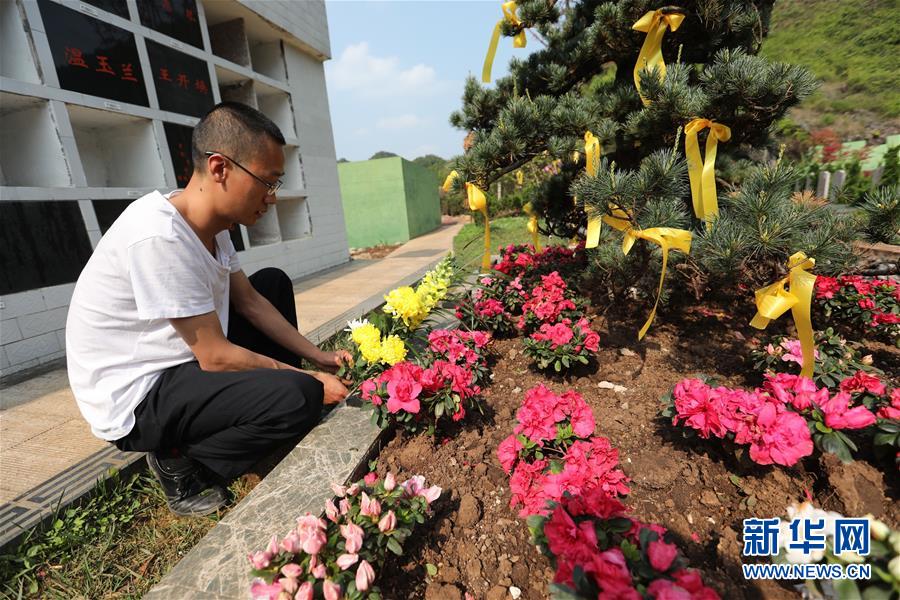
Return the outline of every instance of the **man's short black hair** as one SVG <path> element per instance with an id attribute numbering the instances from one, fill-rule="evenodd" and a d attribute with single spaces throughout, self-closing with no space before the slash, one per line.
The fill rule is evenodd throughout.
<path id="1" fill-rule="evenodd" d="M 199 167 L 207 162 L 205 152 L 221 152 L 239 162 L 249 161 L 255 158 L 257 149 L 265 136 L 281 145 L 285 145 L 285 139 L 277 125 L 258 110 L 242 103 L 227 101 L 216 105 L 204 116 L 194 128 L 192 136 L 192 157 L 195 170 L 206 170 Z"/>

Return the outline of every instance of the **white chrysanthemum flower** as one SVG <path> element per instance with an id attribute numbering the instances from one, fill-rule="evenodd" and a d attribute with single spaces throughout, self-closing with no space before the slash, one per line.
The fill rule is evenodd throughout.
<path id="1" fill-rule="evenodd" d="M 369 323 L 367 319 L 363 318 L 364 319 L 358 319 L 347 322 L 348 327 L 343 331 L 347 331 L 351 332 L 357 328 Z"/>

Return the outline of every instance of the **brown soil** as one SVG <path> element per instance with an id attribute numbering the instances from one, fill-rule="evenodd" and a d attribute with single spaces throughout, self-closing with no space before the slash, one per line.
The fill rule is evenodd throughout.
<path id="1" fill-rule="evenodd" d="M 751 331 L 745 321 L 732 321 L 722 309 L 697 307 L 681 311 L 680 323 L 667 322 L 660 314 L 643 343 L 634 338 L 644 316 L 593 316 L 593 328 L 601 333 L 601 348 L 596 364 L 562 379 L 534 371 L 521 352 L 521 339 L 496 340 L 492 349 L 497 358 L 493 382 L 485 392 L 485 416 L 474 415 L 462 428 L 432 438 L 397 434 L 383 445 L 378 461 L 378 470 L 399 472 L 403 477 L 418 473 L 445 489 L 428 526 L 409 539 L 404 557 L 390 557 L 378 584 L 387 598 L 456 599 L 468 592 L 478 599 L 510 598 L 509 586 L 520 588 L 523 600 L 546 598 L 553 571 L 548 560 L 531 544 L 526 524 L 509 505 L 508 479 L 495 456 L 497 445 L 510 433 L 525 390 L 543 381 L 558 393 L 573 388 L 593 407 L 599 435 L 607 436 L 619 450 L 621 467 L 632 480 L 626 503 L 638 519 L 666 525 L 706 582 L 726 598 L 799 598 L 791 588 L 770 582 L 747 583 L 741 575 L 741 526 L 743 518 L 784 516 L 787 505 L 811 495 L 816 505 L 852 516 L 872 513 L 895 527 L 900 526 L 900 487 L 895 466 L 859 461 L 846 466 L 831 457 L 809 458 L 793 468 L 768 468 L 742 463 L 716 442 L 689 441 L 658 416 L 661 398 L 682 378 L 698 373 L 715 374 L 721 384 L 753 386 L 759 382 L 744 378 L 752 370 L 749 357 Z M 879 344 L 881 367 L 897 377 L 898 351 Z M 627 387 L 625 392 L 598 387 L 601 380 Z M 434 577 L 427 575 L 427 563 L 438 567 Z"/>
<path id="2" fill-rule="evenodd" d="M 350 252 L 351 259 L 362 260 L 366 259 L 371 260 L 377 260 L 383 258 L 401 246 L 403 244 L 397 244 L 391 245 L 384 244 L 366 248 L 352 249 Z"/>

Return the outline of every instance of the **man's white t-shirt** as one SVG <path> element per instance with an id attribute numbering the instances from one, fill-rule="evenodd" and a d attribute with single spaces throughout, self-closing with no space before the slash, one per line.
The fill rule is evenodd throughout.
<path id="1" fill-rule="evenodd" d="M 164 370 L 195 359 L 189 347 L 170 323 L 171 318 L 194 316 L 216 311 L 224 333 L 228 331 L 230 274 L 241 270 L 228 230 L 215 235 L 216 257 L 212 255 L 175 207 L 167 200 L 178 191 L 165 195 L 154 191 L 129 205 L 102 238 L 78 279 L 69 308 L 66 329 L 67 368 L 70 384 L 81 412 L 98 438 L 112 441 L 124 437 L 134 426 L 134 411 Z"/>

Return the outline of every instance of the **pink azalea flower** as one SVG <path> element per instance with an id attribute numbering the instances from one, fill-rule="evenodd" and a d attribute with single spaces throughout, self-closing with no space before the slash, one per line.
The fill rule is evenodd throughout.
<path id="1" fill-rule="evenodd" d="M 852 377 L 842 380 L 839 385 L 841 391 L 852 393 L 868 392 L 880 396 L 886 393 L 886 387 L 877 377 L 866 373 L 862 371 L 857 371 Z"/>
<path id="2" fill-rule="evenodd" d="M 396 516 L 393 510 L 388 510 L 388 512 L 382 516 L 378 523 L 379 530 L 383 533 L 389 533 L 395 529 L 397 524 Z"/>
<path id="3" fill-rule="evenodd" d="M 282 590 L 281 585 L 277 582 L 269 584 L 258 578 L 252 582 L 250 590 L 251 596 L 254 600 L 277 600 L 278 597 Z"/>
<path id="4" fill-rule="evenodd" d="M 307 581 L 300 585 L 294 597 L 297 600 L 314 600 L 314 589 L 312 583 Z"/>
<path id="5" fill-rule="evenodd" d="M 336 563 L 340 568 L 342 570 L 346 570 L 357 562 L 359 558 L 358 554 L 345 554 L 340 555 L 336 561 Z"/>
<path id="6" fill-rule="evenodd" d="M 362 546 L 364 531 L 361 527 L 353 523 L 348 523 L 348 524 L 340 526 L 341 533 L 345 540 L 345 553 L 355 554 L 358 553 Z"/>
<path id="7" fill-rule="evenodd" d="M 364 481 L 366 485 L 371 486 L 375 484 L 378 479 L 378 476 L 376 472 L 370 472 L 364 476 Z"/>
<path id="8" fill-rule="evenodd" d="M 800 365 L 804 364 L 803 363 L 802 346 L 800 340 L 786 339 L 780 343 L 780 347 L 784 348 L 785 352 L 781 357 L 782 361 L 790 362 L 794 362 Z M 814 360 L 818 360 L 819 356 L 818 350 L 814 350 Z"/>
<path id="9" fill-rule="evenodd" d="M 337 524 L 339 514 L 338 510 L 332 499 L 328 499 L 325 504 L 325 511 L 327 519 Z"/>
<path id="10" fill-rule="evenodd" d="M 299 582 L 296 578 L 288 577 L 283 577 L 278 580 L 278 582 L 284 592 L 286 592 L 292 597 L 299 588 Z"/>
<path id="11" fill-rule="evenodd" d="M 805 419 L 796 413 L 783 409 L 779 410 L 779 405 L 765 401 L 754 410 L 756 417 L 755 423 L 750 423 L 746 429 L 739 432 L 735 439 L 739 443 L 750 443 L 749 453 L 752 460 L 763 465 L 774 463 L 790 467 L 803 457 L 811 454 L 813 450 L 813 442 Z"/>
<path id="12" fill-rule="evenodd" d="M 361 499 L 361 505 L 360 514 L 375 519 L 379 517 L 382 509 L 380 503 L 377 499 L 371 498 L 364 492 L 362 492 Z"/>
<path id="13" fill-rule="evenodd" d="M 821 406 L 822 410 L 825 414 L 825 425 L 833 429 L 861 429 L 873 425 L 876 421 L 875 415 L 864 406 L 849 408 L 850 395 L 843 391 L 836 394 Z"/>
<path id="14" fill-rule="evenodd" d="M 330 580 L 326 579 L 323 583 L 323 593 L 326 600 L 339 600 L 342 596 L 342 592 L 340 584 L 335 583 Z"/>
<path id="15" fill-rule="evenodd" d="M 256 551 L 248 554 L 248 558 L 253 568 L 259 570 L 267 568 L 269 566 L 272 556 L 263 551 Z"/>
<path id="16" fill-rule="evenodd" d="M 336 497 L 343 498 L 346 494 L 346 487 L 338 485 L 339 484 L 332 483 L 331 488 Z"/>
<path id="17" fill-rule="evenodd" d="M 302 545 L 299 537 L 296 531 L 291 531 L 282 541 L 280 546 L 285 551 L 292 554 L 300 552 L 302 549 Z"/>
<path id="18" fill-rule="evenodd" d="M 518 458 L 518 453 L 523 447 L 517 436 L 513 434 L 505 439 L 498 447 L 497 454 L 500 463 L 506 473 L 510 473 L 514 465 Z"/>
<path id="19" fill-rule="evenodd" d="M 294 563 L 288 563 L 282 567 L 281 572 L 285 577 L 295 578 L 299 578 L 303 573 L 303 569 L 301 566 Z"/>
<path id="20" fill-rule="evenodd" d="M 891 420 L 900 420 L 900 388 L 895 388 L 891 394 L 891 405 L 882 407 L 877 414 L 879 418 Z"/>
<path id="21" fill-rule="evenodd" d="M 396 480 L 394 475 L 389 471 L 385 477 L 384 484 L 385 490 L 389 492 L 396 488 Z"/>
<path id="22" fill-rule="evenodd" d="M 367 591 L 372 583 L 374 582 L 375 574 L 374 570 L 368 561 L 362 560 L 360 563 L 356 573 L 355 581 L 357 589 L 363 592 Z"/>
<path id="23" fill-rule="evenodd" d="M 318 553 L 327 541 L 325 533 L 327 526 L 323 520 L 307 512 L 305 516 L 298 518 L 298 525 L 295 530 L 299 539 L 302 550 L 308 554 L 314 555 Z"/>
<path id="24" fill-rule="evenodd" d="M 676 557 L 678 552 L 677 547 L 673 544 L 664 542 L 660 540 L 656 540 L 649 543 L 648 548 L 648 554 L 650 561 L 652 567 L 658 571 L 663 572 L 667 571 Z"/>

